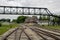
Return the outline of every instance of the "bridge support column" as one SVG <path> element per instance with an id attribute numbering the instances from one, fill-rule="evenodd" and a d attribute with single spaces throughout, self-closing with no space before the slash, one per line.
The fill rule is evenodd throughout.
<path id="1" fill-rule="evenodd" d="M 24 14 L 24 8 L 22 8 L 22 17 Z"/>
<path id="2" fill-rule="evenodd" d="M 41 9 L 39 9 L 40 20 L 39 18 L 40 22 L 41 20 L 41 15 L 42 17 L 41 13 Z M 41 23 L 42 23 L 42 22 L 41 21 Z"/>
<path id="3" fill-rule="evenodd" d="M 43 9 L 47 12 L 48 18 L 48 27 L 50 24 L 50 11 L 47 9 Z"/>
<path id="4" fill-rule="evenodd" d="M 4 10 L 3 14 L 5 14 L 5 8 L 4 6 Z"/>
<path id="5" fill-rule="evenodd" d="M 30 8 L 28 8 L 28 13 L 30 16 Z"/>
<path id="6" fill-rule="evenodd" d="M 16 8 L 16 14 L 18 14 L 18 8 Z"/>
<path id="7" fill-rule="evenodd" d="M 50 16 L 47 17 L 49 17 L 48 22 L 48 27 L 50 24 Z"/>
<path id="8" fill-rule="evenodd" d="M 36 14 L 35 11 L 35 7 L 34 10 L 34 16 Z"/>
<path id="9" fill-rule="evenodd" d="M 10 15 L 11 13 L 11 6 L 10 8 Z"/>

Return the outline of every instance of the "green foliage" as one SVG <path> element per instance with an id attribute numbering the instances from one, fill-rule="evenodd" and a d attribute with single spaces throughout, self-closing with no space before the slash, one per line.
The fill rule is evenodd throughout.
<path id="1" fill-rule="evenodd" d="M 17 20 L 15 19 L 13 19 L 12 22 L 17 22 Z"/>
<path id="2" fill-rule="evenodd" d="M 44 25 L 46 26 L 40 26 L 40 27 L 52 30 L 60 30 L 60 25 L 54 25 L 56 26 L 49 25 L 51 26 Z"/>
<path id="3" fill-rule="evenodd" d="M 42 20 L 46 20 L 46 17 L 44 16 L 43 15 Z"/>
<path id="4" fill-rule="evenodd" d="M 0 24 L 0 28 L 2 26 L 1 22 Z"/>
<path id="5" fill-rule="evenodd" d="M 6 19 L 7 22 L 10 22 L 10 19 Z"/>
<path id="6" fill-rule="evenodd" d="M 57 25 L 60 25 L 60 18 L 54 17 L 54 18 L 52 21 L 54 26 L 56 22 Z"/>
<path id="7" fill-rule="evenodd" d="M 23 23 L 27 17 L 25 16 L 19 16 L 17 19 L 17 23 Z"/>
<path id="8" fill-rule="evenodd" d="M 42 16 L 40 16 L 39 20 L 49 20 L 49 16 L 45 17 L 45 16 L 40 17 Z"/>
<path id="9" fill-rule="evenodd" d="M 17 23 L 13 23 L 9 25 L 2 25 L 0 28 L 0 35 L 1 35 L 10 29 L 13 28 L 17 27 L 19 25 Z"/>
<path id="10" fill-rule="evenodd" d="M 0 19 L 0 21 L 5 22 L 10 22 L 10 19 Z"/>
<path id="11" fill-rule="evenodd" d="M 60 21 L 59 18 L 54 17 L 54 21 L 56 22 Z"/>

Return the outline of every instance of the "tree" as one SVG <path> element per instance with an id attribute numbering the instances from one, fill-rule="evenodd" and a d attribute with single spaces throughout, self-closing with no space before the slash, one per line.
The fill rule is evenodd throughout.
<path id="1" fill-rule="evenodd" d="M 10 22 L 10 19 L 5 19 L 5 21 Z"/>
<path id="2" fill-rule="evenodd" d="M 15 19 L 13 19 L 12 22 L 17 22 L 17 20 Z"/>
<path id="3" fill-rule="evenodd" d="M 39 20 L 42 20 L 42 18 L 40 14 Z"/>
<path id="4" fill-rule="evenodd" d="M 1 22 L 0 24 L 0 28 L 2 26 Z"/>
<path id="5" fill-rule="evenodd" d="M 60 25 L 60 18 L 54 17 L 53 21 L 52 19 L 53 25 L 55 25 L 55 23 L 59 25 Z"/>
<path id="6" fill-rule="evenodd" d="M 1 19 L 1 21 L 5 22 L 5 19 Z"/>
<path id="7" fill-rule="evenodd" d="M 47 16 L 43 16 L 41 17 L 40 15 L 39 20 L 49 20 L 49 16 L 45 17 Z"/>
<path id="8" fill-rule="evenodd" d="M 23 23 L 27 17 L 25 16 L 19 16 L 17 19 L 17 23 Z"/>
<path id="9" fill-rule="evenodd" d="M 0 19 L 0 21 L 5 22 L 10 22 L 10 19 Z"/>

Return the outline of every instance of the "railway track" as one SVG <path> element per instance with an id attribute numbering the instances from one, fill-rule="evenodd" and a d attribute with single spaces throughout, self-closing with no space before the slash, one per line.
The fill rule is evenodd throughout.
<path id="1" fill-rule="evenodd" d="M 54 34 L 56 33 L 51 33 L 47 31 L 39 29 L 40 28 L 29 28 L 36 33 L 38 33 L 36 34 L 40 36 L 45 40 L 60 40 L 60 35 Z"/>
<path id="2" fill-rule="evenodd" d="M 20 34 L 20 36 L 19 40 L 31 40 L 31 39 L 28 34 L 24 31 L 26 29 L 23 29 Z"/>
<path id="3" fill-rule="evenodd" d="M 21 34 L 21 36 L 19 40 L 31 40 L 29 36 L 24 32 Z"/>
<path id="4" fill-rule="evenodd" d="M 0 40 L 31 40 L 27 33 L 24 31 L 24 28 L 21 29 L 20 27 L 20 28 L 11 34 L 11 35 L 8 34 L 8 35 L 6 35 L 4 34 L 5 36 L 2 36 Z M 6 37 L 5 37 L 6 36 Z"/>
<path id="5" fill-rule="evenodd" d="M 37 27 L 29 27 L 25 26 L 22 28 L 18 28 L 18 30 L 17 30 L 11 34 L 11 35 L 4 39 L 2 40 L 60 40 L 60 34 L 48 31 L 42 29 Z"/>

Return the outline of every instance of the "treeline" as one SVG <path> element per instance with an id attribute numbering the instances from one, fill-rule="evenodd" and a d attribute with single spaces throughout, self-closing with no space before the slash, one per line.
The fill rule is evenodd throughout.
<path id="1" fill-rule="evenodd" d="M 54 17 L 53 21 L 52 19 L 53 25 L 60 25 L 60 18 Z"/>
<path id="2" fill-rule="evenodd" d="M 10 22 L 10 19 L 0 19 L 0 22 Z"/>
<path id="3" fill-rule="evenodd" d="M 52 25 L 56 25 L 54 24 L 60 25 L 60 18 L 55 17 L 54 16 L 52 20 L 52 17 L 46 16 L 40 16 L 39 19 L 40 22 L 41 20 L 44 21 L 48 21 L 52 22 Z M 16 19 L 13 19 L 12 22 L 20 23 L 24 23 L 25 19 L 29 17 L 27 16 L 20 16 Z M 0 19 L 0 22 L 11 22 L 11 20 L 9 19 Z"/>
<path id="4" fill-rule="evenodd" d="M 51 23 L 49 24 L 56 25 L 60 25 L 60 18 L 56 17 L 52 17 L 46 16 L 40 16 L 39 18 L 40 22 L 41 20 L 44 21 L 50 21 Z"/>
<path id="5" fill-rule="evenodd" d="M 11 19 L 0 19 L 0 27 L 1 27 L 3 22 L 9 22 L 14 23 L 12 22 L 17 23 L 24 23 L 24 22 L 27 17 L 28 16 L 20 16 L 16 19 L 13 19 L 11 22 Z"/>
<path id="6" fill-rule="evenodd" d="M 0 20 L 0 24 L 2 22 L 14 22 L 19 23 L 23 23 L 27 17 L 28 16 L 20 16 L 16 19 L 14 19 L 11 21 L 11 19 L 3 19 L 5 18 L 1 19 Z"/>
<path id="7" fill-rule="evenodd" d="M 24 23 L 24 22 L 27 17 L 28 16 L 20 16 L 16 19 L 13 19 L 12 22 L 20 23 Z"/>

